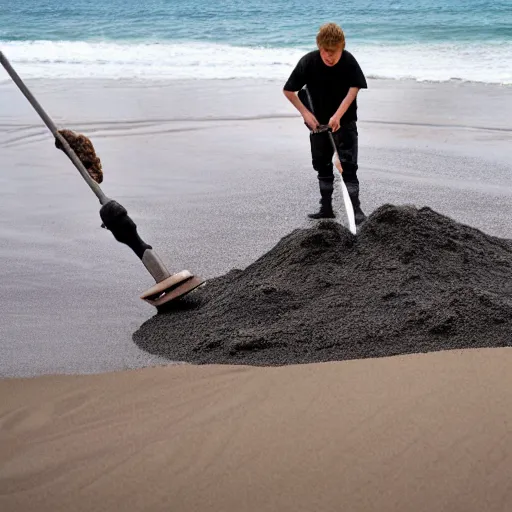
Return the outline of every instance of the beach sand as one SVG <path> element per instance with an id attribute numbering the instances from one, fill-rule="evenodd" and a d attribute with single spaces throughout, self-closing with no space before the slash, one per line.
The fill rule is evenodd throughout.
<path id="1" fill-rule="evenodd" d="M 91 376 L 50 376 L 33 379 L 6 379 L 0 382 L 0 508 L 3 512 L 114 511 L 275 511 L 476 512 L 507 511 L 512 508 L 511 453 L 512 350 L 508 349 L 484 349 L 346 362 L 270 368 L 178 365 Z"/>
<path id="2" fill-rule="evenodd" d="M 91 137 L 105 170 L 104 191 L 124 205 L 137 223 L 141 236 L 157 250 L 172 272 L 187 269 L 208 279 L 251 263 L 294 229 L 308 225 L 305 214 L 318 204 L 317 178 L 311 167 L 307 131 L 281 93 L 281 83 L 236 80 L 167 82 L 75 80 L 37 80 L 28 82 L 37 98 L 61 127 L 77 130 Z M 155 312 L 139 300 L 139 295 L 154 283 L 134 254 L 100 227 L 99 204 L 66 157 L 56 150 L 46 128 L 11 81 L 0 82 L 0 240 L 0 295 L 0 376 L 28 376 L 52 373 L 88 373 L 139 367 L 164 362 L 137 349 L 130 336 Z M 512 194 L 510 147 L 512 140 L 512 88 L 453 82 L 441 84 L 373 80 L 359 99 L 360 171 L 363 207 L 368 213 L 384 203 L 425 205 L 495 236 L 511 238 Z"/>
<path id="3" fill-rule="evenodd" d="M 508 349 L 483 349 L 284 367 L 161 365 L 169 361 L 145 354 L 132 342 L 132 334 L 156 312 L 137 298 L 153 282 L 133 253 L 100 227 L 99 204 L 12 83 L 0 82 L 0 293 L 0 510 L 4 512 L 113 511 L 271 511 L 508 511 L 512 508 L 510 409 L 512 352 Z M 77 130 L 91 137 L 104 166 L 104 191 L 125 206 L 139 226 L 140 235 L 158 251 L 172 272 L 186 268 L 207 278 L 249 265 L 295 228 L 309 225 L 304 214 L 318 203 L 317 181 L 311 166 L 306 129 L 279 92 L 282 84 L 235 81 L 167 82 L 42 80 L 29 82 L 33 91 L 61 127 Z M 512 239 L 511 88 L 473 84 L 372 81 L 360 100 L 360 173 L 363 207 L 368 213 L 384 203 L 424 205 L 493 235 Z M 66 373 L 95 375 L 50 375 L 33 378 L 9 378 Z M 108 373 L 102 372 L 147 366 L 153 367 Z"/>

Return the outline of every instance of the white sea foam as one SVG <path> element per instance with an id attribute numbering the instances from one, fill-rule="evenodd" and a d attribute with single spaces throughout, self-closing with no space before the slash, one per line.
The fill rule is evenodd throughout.
<path id="1" fill-rule="evenodd" d="M 189 79 L 224 79 L 239 78 L 286 79 L 299 58 L 308 48 L 253 48 L 206 43 L 138 42 L 81 42 L 59 41 L 5 42 L 0 40 L 0 48 L 11 61 L 22 76 L 28 78 L 88 78 Z M 457 43 L 402 45 L 352 45 L 349 49 L 355 54 L 367 76 L 397 79 L 409 79 L 436 81 L 458 80 L 506 84 L 512 84 L 512 42 L 480 45 Z M 0 72 L 0 81 L 7 79 Z"/>

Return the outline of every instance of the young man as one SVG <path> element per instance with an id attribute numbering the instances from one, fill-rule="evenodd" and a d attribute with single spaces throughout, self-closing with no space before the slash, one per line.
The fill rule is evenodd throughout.
<path id="1" fill-rule="evenodd" d="M 332 206 L 333 183 L 334 179 L 332 160 L 334 152 L 329 135 L 325 130 L 325 124 L 332 131 L 342 167 L 342 176 L 347 187 L 354 209 L 356 224 L 361 224 L 366 218 L 360 206 L 359 195 L 359 182 L 357 176 L 358 133 L 356 124 L 357 118 L 357 104 L 356 99 L 359 89 L 367 88 L 366 79 L 357 61 L 345 48 L 345 38 L 342 29 L 334 23 L 328 23 L 321 27 L 316 39 L 318 50 L 309 53 L 302 57 L 290 76 L 284 87 L 284 94 L 301 114 L 305 123 L 311 130 L 310 138 L 313 168 L 317 171 L 321 198 L 319 212 L 308 215 L 312 219 L 335 218 Z"/>

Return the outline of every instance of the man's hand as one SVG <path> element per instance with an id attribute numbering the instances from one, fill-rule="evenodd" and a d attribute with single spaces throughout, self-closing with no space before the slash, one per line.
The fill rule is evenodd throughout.
<path id="1" fill-rule="evenodd" d="M 296 92 L 284 90 L 282 91 L 287 98 L 294 106 L 300 113 L 303 118 L 305 123 L 312 131 L 316 131 L 319 125 L 318 121 L 312 112 L 309 111 L 306 107 L 301 101 Z"/>
<path id="2" fill-rule="evenodd" d="M 341 116 L 337 116 L 336 114 L 330 118 L 328 125 L 334 133 L 335 132 L 340 129 L 340 122 Z"/>
<path id="3" fill-rule="evenodd" d="M 310 110 L 305 110 L 305 111 L 302 116 L 303 116 L 304 121 L 312 131 L 316 131 L 319 125 L 319 123 L 314 114 L 309 111 Z"/>
<path id="4" fill-rule="evenodd" d="M 340 121 L 352 103 L 356 99 L 359 89 L 360 88 L 355 87 L 351 87 L 345 98 L 343 100 L 340 106 L 334 114 L 329 121 L 328 125 L 334 133 L 340 128 Z"/>

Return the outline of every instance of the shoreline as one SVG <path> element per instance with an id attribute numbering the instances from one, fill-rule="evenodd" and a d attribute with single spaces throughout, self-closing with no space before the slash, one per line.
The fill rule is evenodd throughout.
<path id="1" fill-rule="evenodd" d="M 251 79 L 181 79 L 171 80 L 72 78 L 56 79 L 34 78 L 25 81 L 48 110 L 63 121 L 78 122 L 84 126 L 98 122 L 98 118 L 110 123 L 161 121 L 190 122 L 301 118 L 282 94 L 282 81 L 270 79 L 257 84 Z M 487 130 L 512 131 L 512 85 L 471 82 L 436 82 L 409 80 L 369 79 L 367 90 L 360 91 L 358 99 L 359 123 L 410 124 L 414 126 L 468 128 Z M 27 124 L 41 126 L 42 122 L 34 116 L 15 84 L 9 79 L 0 83 L 0 94 L 8 99 L 9 103 L 0 117 L 0 126 L 6 126 L 4 117 L 12 121 L 13 127 Z M 136 94 L 140 95 L 149 111 L 133 118 L 133 106 L 125 104 Z M 84 100 L 83 108 L 76 108 L 70 100 L 78 92 Z M 96 103 L 110 100 L 111 96 L 114 116 Z M 210 104 L 199 97 L 191 101 L 196 91 L 210 99 Z M 127 108 L 127 112 L 116 110 L 116 101 Z M 190 102 L 191 108 L 187 110 L 181 101 Z M 170 107 L 171 116 L 161 115 Z M 162 94 L 157 98 L 151 97 L 150 92 Z M 70 112 L 64 112 L 63 106 L 70 107 Z M 479 108 L 472 108 L 476 99 Z M 60 95 L 63 105 L 56 102 Z M 412 107 L 414 112 L 407 112 Z"/>
<path id="2" fill-rule="evenodd" d="M 175 78 L 163 77 L 159 78 L 133 77 L 57 77 L 45 77 L 41 76 L 23 78 L 24 81 L 33 83 L 46 81 L 53 82 L 76 81 L 85 82 L 89 81 L 104 82 L 115 82 L 119 83 L 128 82 L 134 82 L 138 84 L 159 85 L 167 83 L 190 83 L 213 82 L 225 83 L 246 81 L 253 84 L 256 77 L 200 78 Z M 366 77 L 369 82 L 395 82 L 408 84 L 447 85 L 466 85 L 500 87 L 507 88 L 512 87 L 512 83 L 479 81 L 474 80 L 453 78 L 444 80 L 422 79 L 408 77 L 400 78 L 395 78 L 376 75 L 367 75 Z M 281 84 L 285 82 L 287 78 L 269 78 L 257 77 L 259 83 L 272 83 Z M 0 86 L 13 81 L 6 75 L 4 70 L 0 82 Z"/>

